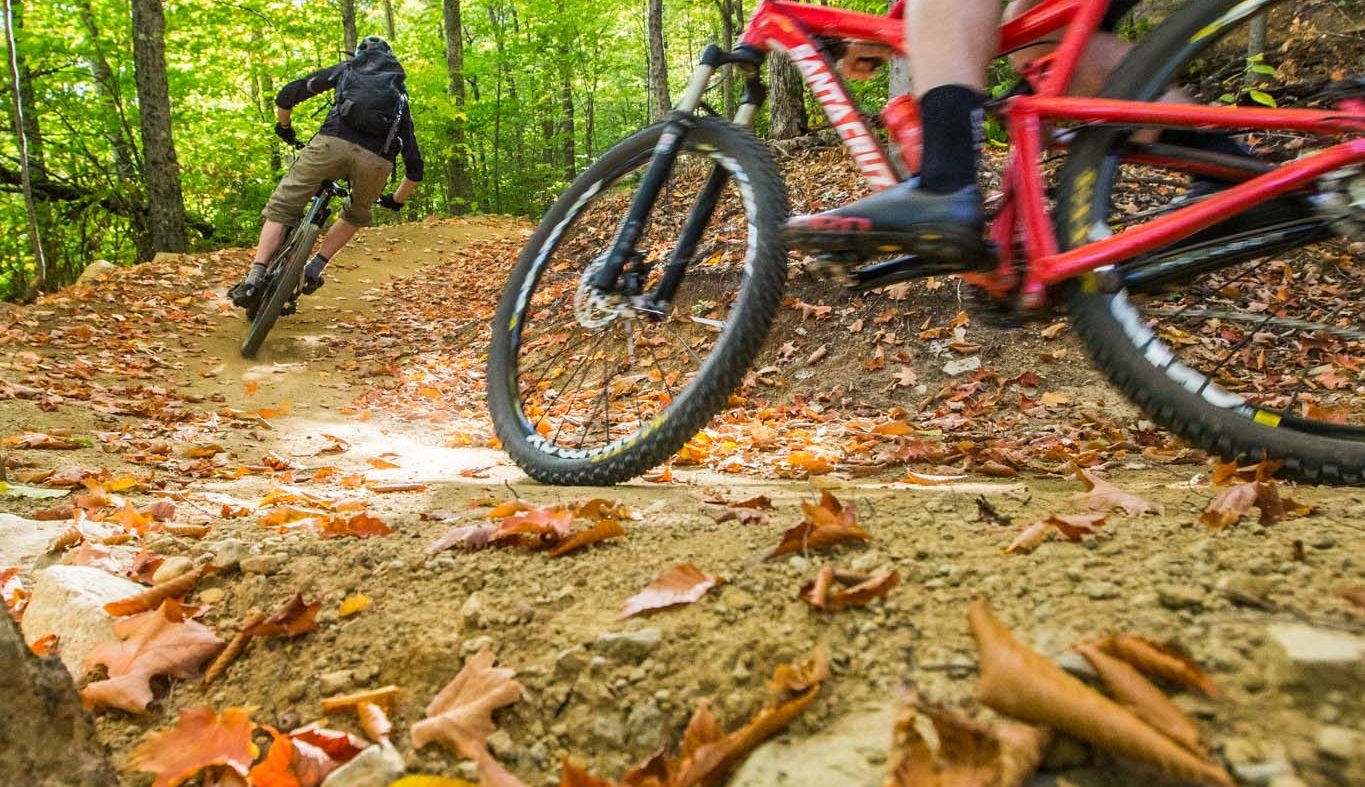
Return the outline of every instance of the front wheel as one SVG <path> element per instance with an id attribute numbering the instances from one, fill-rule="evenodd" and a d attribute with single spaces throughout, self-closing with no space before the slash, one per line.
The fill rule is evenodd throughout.
<path id="1" fill-rule="evenodd" d="M 539 482 L 570 485 L 609 484 L 627 480 L 659 464 L 678 450 L 723 407 L 763 344 L 786 285 L 786 255 L 778 233 L 787 213 L 787 194 L 770 154 L 748 131 L 715 118 L 697 118 L 691 126 L 614 293 L 603 296 L 589 284 L 611 245 L 666 126 L 651 126 L 616 145 L 575 180 L 545 216 L 514 267 L 494 319 L 487 377 L 489 407 L 499 440 L 516 463 Z M 679 243 L 679 238 L 691 236 L 697 244 Z"/>
<path id="2" fill-rule="evenodd" d="M 1207 237 L 1083 278 L 1070 300 L 1070 313 L 1078 334 L 1105 375 L 1155 421 L 1197 446 L 1230 461 L 1283 461 L 1283 475 L 1318 483 L 1362 483 L 1365 473 L 1365 274 L 1357 248 L 1335 234 L 1305 195 L 1289 195 L 1205 231 Z M 1311 33 L 1343 27 L 1332 11 L 1280 0 L 1193 0 L 1182 7 L 1138 45 L 1113 75 L 1102 96 L 1152 102 L 1173 89 L 1201 103 L 1260 103 L 1319 108 L 1332 105 L 1322 91 L 1345 56 L 1332 50 L 1358 51 L 1365 37 L 1348 26 L 1333 37 Z M 1128 131 L 1110 127 L 1081 131 L 1064 168 L 1055 214 L 1060 245 L 1072 248 L 1187 205 L 1217 189 L 1225 173 L 1191 170 L 1189 154 L 1153 145 L 1141 151 Z M 1236 138 L 1262 167 L 1332 144 L 1334 140 L 1261 131 Z M 1249 31 L 1257 13 L 1270 17 L 1263 55 L 1247 58 Z M 1187 136 L 1174 144 L 1210 148 L 1210 140 Z"/>
<path id="3" fill-rule="evenodd" d="M 290 242 L 283 253 L 284 260 L 270 273 L 266 290 L 251 319 L 250 327 L 240 349 L 242 357 L 249 359 L 254 357 L 288 302 L 297 297 L 304 268 L 320 229 L 309 221 L 293 233 Z"/>

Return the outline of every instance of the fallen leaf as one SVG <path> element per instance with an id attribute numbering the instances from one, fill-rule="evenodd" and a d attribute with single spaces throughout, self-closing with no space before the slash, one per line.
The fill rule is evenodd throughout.
<path id="1" fill-rule="evenodd" d="M 211 564 L 204 563 L 179 576 L 155 586 L 137 595 L 107 603 L 102 607 L 109 616 L 120 617 L 146 612 L 156 608 L 165 600 L 178 598 L 188 593 L 201 578 L 214 570 Z"/>
<path id="2" fill-rule="evenodd" d="M 906 709 L 897 719 L 893 733 L 890 774 L 883 787 L 1022 787 L 1041 763 L 1045 748 L 1051 737 L 1049 729 L 1006 721 L 1000 721 L 989 725 L 977 722 L 947 709 L 930 705 L 913 692 L 908 699 Z M 935 734 L 928 740 L 921 732 L 921 720 L 928 722 Z"/>
<path id="3" fill-rule="evenodd" d="M 487 645 L 468 660 L 455 678 L 436 695 L 426 708 L 427 718 L 413 724 L 410 731 L 413 748 L 419 749 L 431 743 L 438 743 L 466 758 L 477 759 L 486 752 L 486 740 L 497 728 L 491 717 L 494 710 L 519 701 L 523 687 L 514 680 L 515 673 L 513 669 L 493 667 L 494 655 Z"/>
<path id="4" fill-rule="evenodd" d="M 975 690 L 979 701 L 997 712 L 1033 724 L 1051 727 L 1120 756 L 1149 764 L 1173 778 L 1220 787 L 1235 787 L 1232 779 L 1222 768 L 1199 757 L 1151 727 L 1129 711 L 1095 691 L 1019 641 L 994 617 L 984 599 L 975 601 L 968 611 L 969 624 L 980 654 L 980 677 Z"/>
<path id="5" fill-rule="evenodd" d="M 624 537 L 626 532 L 617 519 L 602 519 L 590 528 L 574 533 L 548 551 L 549 557 L 559 557 L 598 542 L 610 539 Z"/>
<path id="6" fill-rule="evenodd" d="M 1333 594 L 1349 602 L 1354 605 L 1359 609 L 1365 610 L 1365 585 L 1357 585 L 1357 586 L 1341 588 L 1334 590 Z"/>
<path id="7" fill-rule="evenodd" d="M 724 578 L 707 574 L 691 563 L 685 563 L 667 570 L 640 592 L 627 600 L 618 618 L 626 618 L 642 612 L 660 609 L 678 605 L 695 603 L 712 588 L 725 582 Z"/>
<path id="8" fill-rule="evenodd" d="M 906 475 L 897 482 L 926 486 L 933 486 L 949 484 L 966 479 L 967 475 L 934 475 L 918 473 L 911 471 L 907 471 Z"/>
<path id="9" fill-rule="evenodd" d="M 633 518 L 632 512 L 625 504 L 620 502 L 601 498 L 594 498 L 580 505 L 574 507 L 574 517 L 592 520 L 606 519 L 621 520 L 628 520 Z"/>
<path id="10" fill-rule="evenodd" d="M 23 433 L 0 440 L 0 445 L 5 445 L 23 449 L 72 450 L 83 448 L 89 445 L 88 441 L 83 442 L 68 436 L 56 436 L 44 433 Z"/>
<path id="11" fill-rule="evenodd" d="M 250 787 L 318 787 L 331 772 L 352 759 L 365 748 L 365 744 L 347 733 L 319 728 L 316 724 L 308 726 L 283 734 L 269 727 L 264 728 L 272 735 L 272 742 L 265 758 L 250 771 Z"/>
<path id="12" fill-rule="evenodd" d="M 757 509 L 734 506 L 727 506 L 719 513 L 714 516 L 715 522 L 720 523 L 728 521 L 737 521 L 744 525 L 753 524 L 766 524 L 768 520 L 767 514 Z"/>
<path id="13" fill-rule="evenodd" d="M 261 613 L 253 613 L 246 619 L 236 635 L 228 643 L 227 647 L 217 655 L 205 670 L 203 680 L 204 684 L 211 684 L 224 674 L 229 666 L 243 653 L 255 634 L 255 628 L 266 619 Z"/>
<path id="14" fill-rule="evenodd" d="M 875 599 L 886 596 L 900 582 L 900 573 L 894 570 L 871 576 L 841 575 L 830 566 L 823 566 L 818 573 L 816 579 L 803 585 L 798 594 L 803 601 L 821 611 L 836 612 L 853 607 L 866 605 Z M 836 588 L 836 583 L 847 586 Z"/>
<path id="15" fill-rule="evenodd" d="M 195 707 L 182 710 L 176 727 L 170 730 L 151 733 L 131 753 L 125 766 L 129 770 L 152 773 L 157 775 L 152 787 L 175 787 L 212 765 L 227 767 L 243 779 L 248 775 L 250 766 L 260 751 L 250 738 L 255 725 L 251 722 L 249 709 L 228 708 L 220 715 L 211 707 Z"/>
<path id="16" fill-rule="evenodd" d="M 377 469 L 396 469 L 402 467 L 395 463 L 379 457 L 371 457 L 366 460 L 368 464 Z"/>
<path id="17" fill-rule="evenodd" d="M 1239 484 L 1226 489 L 1211 501 L 1200 517 L 1200 521 L 1210 530 L 1216 532 L 1236 523 L 1254 507 L 1260 510 L 1260 524 L 1267 525 L 1296 516 L 1306 515 L 1312 511 L 1312 507 L 1302 505 L 1289 498 L 1282 498 L 1274 481 L 1264 481 Z"/>
<path id="18" fill-rule="evenodd" d="M 293 638 L 318 630 L 318 625 L 315 618 L 321 607 L 321 600 L 310 603 L 304 603 L 301 593 L 296 593 L 275 612 L 254 628 L 253 635 L 258 636 L 281 636 Z"/>
<path id="19" fill-rule="evenodd" d="M 392 729 L 392 725 L 384 711 L 379 705 L 368 702 L 360 702 L 355 706 L 359 724 L 363 732 L 372 740 L 382 742 L 387 740 Z"/>
<path id="20" fill-rule="evenodd" d="M 496 542 L 507 540 L 524 547 L 534 549 L 552 546 L 570 535 L 575 512 L 567 508 L 556 506 L 546 506 L 522 511 L 506 516 L 491 537 L 491 541 Z"/>
<path id="21" fill-rule="evenodd" d="M 1167 647 L 1143 638 L 1126 634 L 1119 634 L 1100 640 L 1096 644 L 1099 649 L 1108 655 L 1123 660 L 1148 675 L 1158 677 L 1180 686 L 1197 690 L 1209 697 L 1221 696 L 1221 691 L 1208 675 L 1192 660 Z"/>
<path id="22" fill-rule="evenodd" d="M 1148 513 L 1161 514 L 1164 510 L 1161 505 L 1151 503 L 1140 497 L 1122 490 L 1107 481 L 1092 474 L 1080 467 L 1075 468 L 1076 477 L 1085 485 L 1087 491 L 1074 496 L 1074 503 L 1083 508 L 1094 511 L 1111 511 L 1115 509 L 1121 509 L 1131 516 Z"/>
<path id="23" fill-rule="evenodd" d="M 785 532 L 778 547 L 768 555 L 768 559 L 787 554 L 824 549 L 848 541 L 867 541 L 871 535 L 856 523 L 856 507 L 851 503 L 845 507 L 829 491 L 823 490 L 819 502 L 802 501 L 801 505 L 806 517 L 801 523 Z"/>
<path id="24" fill-rule="evenodd" d="M 1030 553 L 1043 543 L 1051 531 L 1059 532 L 1070 541 L 1079 542 L 1086 536 L 1101 532 L 1097 529 L 1104 524 L 1108 514 L 1093 514 L 1065 515 L 1055 514 L 1028 526 L 1004 549 L 1006 553 Z"/>
<path id="25" fill-rule="evenodd" d="M 322 533 L 324 538 L 349 537 L 367 538 L 391 534 L 393 530 L 381 520 L 371 516 L 364 512 L 354 514 L 351 518 L 337 517 L 328 519 L 322 526 Z"/>
<path id="26" fill-rule="evenodd" d="M 429 552 L 438 552 L 452 547 L 469 548 L 477 548 L 486 546 L 492 542 L 493 535 L 498 531 L 498 525 L 489 524 L 485 525 L 469 525 L 452 528 L 427 547 Z"/>
<path id="27" fill-rule="evenodd" d="M 0 599 L 12 617 L 16 622 L 20 619 L 29 597 L 29 592 L 25 589 L 19 576 L 20 568 L 16 566 L 0 569 Z"/>
<path id="28" fill-rule="evenodd" d="M 1067 327 L 1067 323 L 1062 321 L 1051 324 L 1040 332 L 1041 336 L 1046 339 L 1051 340 L 1055 339 L 1063 333 Z"/>
<path id="29" fill-rule="evenodd" d="M 1111 695 L 1146 723 L 1200 757 L 1208 756 L 1199 743 L 1200 735 L 1197 725 L 1165 694 L 1128 663 L 1105 654 L 1092 642 L 1076 648 L 1095 669 Z"/>
<path id="30" fill-rule="evenodd" d="M 338 615 L 343 618 L 365 611 L 371 606 L 371 600 L 363 594 L 354 594 L 344 599 L 340 605 Z"/>
<path id="31" fill-rule="evenodd" d="M 70 494 L 70 489 L 53 489 L 30 486 L 0 480 L 0 497 L 11 498 L 46 499 L 60 498 Z"/>
<path id="32" fill-rule="evenodd" d="M 226 644 L 205 626 L 192 620 L 184 620 L 178 603 L 168 599 L 156 610 L 115 622 L 114 630 L 122 641 L 97 645 L 87 657 L 86 667 L 101 664 L 106 667 L 108 678 L 90 683 L 81 692 L 87 708 L 114 707 L 133 713 L 143 713 L 153 697 L 150 681 L 156 675 L 167 675 L 184 679 L 196 677 L 201 664 L 219 652 Z"/>
<path id="33" fill-rule="evenodd" d="M 399 690 L 397 686 L 390 685 L 385 687 L 322 699 L 321 703 L 324 713 L 332 713 L 353 708 L 362 703 L 369 703 L 387 709 Z"/>

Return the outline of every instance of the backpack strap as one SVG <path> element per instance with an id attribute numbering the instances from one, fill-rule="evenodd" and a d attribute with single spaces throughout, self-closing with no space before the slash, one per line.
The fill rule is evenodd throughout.
<path id="1" fill-rule="evenodd" d="M 404 115 L 407 110 L 408 104 L 407 96 L 405 92 L 400 92 L 399 110 L 391 127 L 381 150 L 387 152 L 390 148 L 396 137 Z"/>

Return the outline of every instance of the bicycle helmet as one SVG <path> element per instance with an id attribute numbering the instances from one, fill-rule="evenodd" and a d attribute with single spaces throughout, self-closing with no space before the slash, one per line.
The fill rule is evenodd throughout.
<path id="1" fill-rule="evenodd" d="M 357 57 L 364 52 L 372 50 L 392 52 L 391 47 L 387 41 L 380 36 L 370 35 L 363 38 L 358 44 L 354 53 Z"/>

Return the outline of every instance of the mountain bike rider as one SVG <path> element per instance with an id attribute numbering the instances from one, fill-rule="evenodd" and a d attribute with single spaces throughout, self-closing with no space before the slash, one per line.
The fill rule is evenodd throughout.
<path id="1" fill-rule="evenodd" d="M 783 234 L 789 247 L 828 253 L 849 253 L 864 259 L 899 251 L 958 265 L 965 271 L 994 265 L 985 249 L 982 196 L 977 181 L 983 132 L 986 70 L 997 51 L 1002 10 L 999 0 L 907 0 L 904 15 L 906 47 L 922 120 L 923 164 L 919 177 L 833 210 L 789 219 Z M 1086 49 L 1071 88 L 1072 94 L 1094 94 L 1132 46 L 1111 33 L 1138 0 L 1111 0 L 1101 28 Z M 1230 234 L 1285 218 L 1285 213 L 1302 209 L 1297 199 L 1281 198 L 1231 218 L 1185 241 Z M 1252 154 L 1228 133 L 1171 130 L 1160 133 L 1159 142 L 1245 157 Z M 1197 178 L 1186 194 L 1192 198 L 1227 185 Z M 1054 40 L 1011 55 L 1017 66 L 1033 59 Z M 1012 17 L 1037 4 L 1041 0 L 1015 0 L 1005 13 Z M 1186 97 L 1171 93 L 1164 100 L 1189 101 Z"/>
<path id="2" fill-rule="evenodd" d="M 285 85 L 276 96 L 277 118 L 275 133 L 287 143 L 298 145 L 297 133 L 291 124 L 292 109 L 299 103 L 328 91 L 336 91 L 336 100 L 316 135 L 303 148 L 263 209 L 264 221 L 252 267 L 244 280 L 229 290 L 228 296 L 237 307 L 250 308 L 260 299 L 267 266 L 291 227 L 300 221 L 310 200 L 325 180 L 348 179 L 352 190 L 340 216 L 323 239 L 319 251 L 306 263 L 302 291 L 309 295 L 323 286 L 325 266 L 361 228 L 373 223 L 373 203 L 398 212 L 423 177 L 423 166 L 406 97 L 405 73 L 387 42 L 378 36 L 368 36 L 359 42 L 352 60 L 320 70 Z M 404 179 L 393 193 L 381 194 L 399 153 L 403 157 Z"/>

